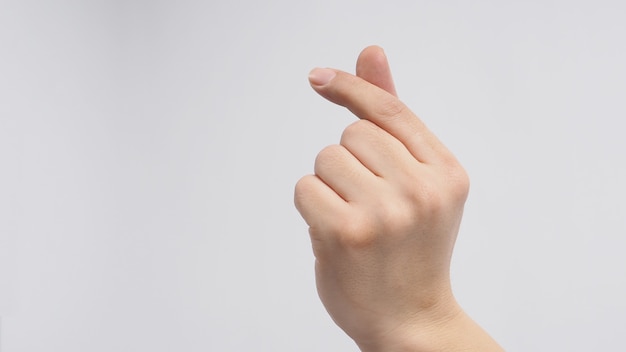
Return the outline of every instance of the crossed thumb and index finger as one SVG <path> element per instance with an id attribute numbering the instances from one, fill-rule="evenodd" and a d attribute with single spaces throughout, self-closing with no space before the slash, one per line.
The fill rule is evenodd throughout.
<path id="1" fill-rule="evenodd" d="M 418 161 L 428 164 L 435 164 L 449 153 L 443 144 L 431 133 L 423 122 L 403 103 L 395 95 L 395 90 L 389 74 L 385 72 L 379 73 L 367 72 L 372 66 L 374 70 L 389 70 L 385 60 L 381 65 L 366 66 L 362 64 L 361 73 L 364 78 L 335 69 L 327 68 L 314 68 L 309 75 L 309 80 L 312 87 L 316 92 L 331 102 L 345 107 L 358 117 L 374 123 L 403 143 L 410 152 Z"/>

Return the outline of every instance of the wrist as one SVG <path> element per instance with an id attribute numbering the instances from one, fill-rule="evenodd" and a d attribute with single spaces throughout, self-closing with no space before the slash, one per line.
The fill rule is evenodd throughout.
<path id="1" fill-rule="evenodd" d="M 481 327 L 468 316 L 456 302 L 453 298 L 452 300 L 433 308 L 433 310 L 412 321 L 397 327 L 392 330 L 383 338 L 367 341 L 355 341 L 362 352 L 419 352 L 442 351 L 479 351 L 483 352 L 503 350 Z"/>

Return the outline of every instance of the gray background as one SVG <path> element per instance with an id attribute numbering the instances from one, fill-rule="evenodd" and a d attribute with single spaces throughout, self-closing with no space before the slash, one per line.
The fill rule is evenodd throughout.
<path id="1" fill-rule="evenodd" d="M 357 351 L 356 347 L 328 318 L 314 291 L 313 258 L 305 225 L 291 204 L 293 187 L 299 177 L 312 171 L 314 157 L 323 146 L 337 142 L 343 128 L 355 118 L 317 96 L 307 84 L 307 71 L 316 66 L 330 66 L 352 71 L 358 52 L 369 43 L 382 45 L 390 58 L 400 96 L 458 156 L 471 175 L 472 187 L 453 263 L 454 291 L 465 308 L 509 351 L 626 351 L 626 261 L 623 253 L 626 246 L 626 169 L 624 132 L 626 112 L 626 4 L 622 1 L 272 1 L 0 1 L 0 342 L 2 351 Z"/>

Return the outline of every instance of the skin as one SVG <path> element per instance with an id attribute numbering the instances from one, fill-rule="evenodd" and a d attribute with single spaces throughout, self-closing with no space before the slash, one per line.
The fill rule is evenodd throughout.
<path id="1" fill-rule="evenodd" d="M 332 318 L 357 344 L 362 351 L 502 351 L 493 339 L 464 313 L 453 297 L 450 281 L 450 261 L 469 188 L 469 180 L 465 171 L 453 155 L 397 97 L 386 56 L 381 48 L 373 46 L 364 49 L 357 60 L 356 75 L 333 69 L 313 69 L 309 77 L 312 88 L 323 97 L 350 110 L 359 119 L 344 130 L 339 144 L 328 146 L 320 152 L 315 161 L 314 173 L 299 180 L 295 189 L 295 205 L 308 225 L 315 258 L 316 280 L 319 296 Z"/>

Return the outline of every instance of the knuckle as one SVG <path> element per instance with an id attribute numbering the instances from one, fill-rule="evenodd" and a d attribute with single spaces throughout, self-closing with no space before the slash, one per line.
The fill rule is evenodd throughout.
<path id="1" fill-rule="evenodd" d="M 416 184 L 405 191 L 408 199 L 418 213 L 425 217 L 436 218 L 443 216 L 464 203 L 468 196 L 470 183 L 467 174 L 460 165 L 452 169 L 447 170 L 445 174 L 438 173 L 427 181 Z"/>
<path id="2" fill-rule="evenodd" d="M 455 168 L 454 168 L 450 176 L 451 190 L 451 195 L 455 201 L 465 201 L 469 193 L 470 185 L 470 180 L 468 175 L 464 168 L 459 165 Z"/>
<path id="3" fill-rule="evenodd" d="M 296 199 L 302 198 L 302 197 L 306 196 L 306 194 L 310 193 L 312 186 L 313 178 L 316 176 L 310 175 L 306 175 L 299 179 L 296 183 L 294 189 L 294 195 Z"/>
<path id="4" fill-rule="evenodd" d="M 344 152 L 344 148 L 340 145 L 329 145 L 321 150 L 318 154 L 315 160 L 315 168 L 316 172 L 321 169 L 329 167 L 338 163 L 343 156 Z"/>
<path id="5" fill-rule="evenodd" d="M 349 144 L 354 141 L 364 136 L 371 135 L 375 130 L 375 125 L 371 122 L 367 120 L 358 120 L 351 124 L 346 127 L 343 132 L 341 138 L 341 145 Z"/>
<path id="6" fill-rule="evenodd" d="M 460 167 L 459 161 L 458 160 L 451 151 L 444 147 L 440 150 L 439 156 L 440 160 L 440 164 L 452 170 L 456 169 L 456 168 Z"/>
<path id="7" fill-rule="evenodd" d="M 361 250 L 373 247 L 376 242 L 376 237 L 373 233 L 367 232 L 359 232 L 349 231 L 347 232 L 343 232 L 339 238 L 339 242 L 343 248 L 354 250 Z"/>
<path id="8" fill-rule="evenodd" d="M 443 186 L 445 187 L 446 193 L 453 202 L 463 202 L 466 200 L 469 193 L 470 183 L 469 177 L 466 171 L 458 161 L 453 156 L 449 163 L 442 165 L 442 168 L 440 172 L 443 176 L 442 181 L 444 182 Z"/>
<path id="9" fill-rule="evenodd" d="M 408 197 L 408 204 L 410 204 L 413 211 L 416 214 L 421 218 L 436 218 L 445 211 L 446 207 L 445 196 L 444 197 L 445 190 L 440 187 L 437 183 L 428 183 L 424 183 L 416 184 L 412 187 L 406 190 L 406 197 Z"/>
<path id="10" fill-rule="evenodd" d="M 315 184 L 315 176 L 311 175 L 307 175 L 298 180 L 294 188 L 294 203 L 296 208 L 300 210 L 310 197 L 313 192 Z"/>
<path id="11" fill-rule="evenodd" d="M 377 113 L 382 117 L 387 120 L 394 120 L 399 118 L 405 114 L 407 107 L 399 100 L 390 98 L 380 104 Z"/>
<path id="12" fill-rule="evenodd" d="M 369 221 L 365 221 L 360 219 L 346 218 L 345 221 L 341 222 L 336 230 L 336 237 L 339 244 L 343 248 L 354 250 L 360 250 L 372 247 L 376 242 L 377 236 L 374 226 L 369 225 Z"/>
<path id="13" fill-rule="evenodd" d="M 444 193 L 437 187 L 425 187 L 423 191 L 422 198 L 423 203 L 427 205 L 424 208 L 426 214 L 425 215 L 432 218 L 436 218 L 445 213 L 447 208 Z"/>
<path id="14" fill-rule="evenodd" d="M 378 208 L 376 213 L 378 222 L 385 233 L 391 235 L 395 234 L 400 235 L 405 234 L 407 229 L 412 223 L 412 218 L 410 209 L 398 202 L 395 202 L 390 204 L 385 205 Z"/>

